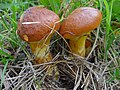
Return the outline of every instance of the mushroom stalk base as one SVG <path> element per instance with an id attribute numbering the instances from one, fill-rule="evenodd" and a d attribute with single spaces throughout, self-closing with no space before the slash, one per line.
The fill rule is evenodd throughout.
<path id="1" fill-rule="evenodd" d="M 30 45 L 33 55 L 34 53 L 35 59 L 34 60 L 36 64 L 39 64 L 51 61 L 52 60 L 52 56 L 49 49 L 49 46 L 52 35 L 50 35 L 46 40 L 46 38 L 40 41 L 36 42 L 31 42 Z M 55 73 L 55 78 L 59 76 L 58 75 L 57 67 L 53 65 L 49 65 L 47 69 L 46 70 L 48 71 L 46 71 L 48 75 L 50 75 L 51 76 L 54 69 Z"/>
<path id="2" fill-rule="evenodd" d="M 38 64 L 51 61 L 52 59 L 51 52 L 50 54 L 49 47 L 51 37 L 46 38 L 48 39 L 44 39 L 40 41 L 36 42 L 30 42 L 30 46 L 33 54 L 34 54 L 35 58 L 35 60 L 34 60 L 36 64 Z"/>
<path id="3" fill-rule="evenodd" d="M 71 47 L 71 52 L 80 56 L 85 57 L 85 41 L 86 43 L 87 36 L 81 36 L 83 37 L 78 37 L 74 39 L 72 39 L 69 41 L 70 49 Z"/>

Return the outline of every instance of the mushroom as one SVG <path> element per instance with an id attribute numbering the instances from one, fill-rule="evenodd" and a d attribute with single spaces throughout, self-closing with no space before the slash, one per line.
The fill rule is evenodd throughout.
<path id="1" fill-rule="evenodd" d="M 71 49 L 71 53 L 72 52 L 83 57 L 85 57 L 85 46 L 87 45 L 85 45 L 87 41 L 86 41 L 88 37 L 89 36 L 91 31 L 98 27 L 102 19 L 102 15 L 100 11 L 97 9 L 90 7 L 80 7 L 82 8 L 78 8 L 73 11 L 62 23 L 60 30 L 60 33 L 64 38 L 69 39 L 69 45 Z"/>
<path id="2" fill-rule="evenodd" d="M 42 7 L 36 6 L 32 7 L 30 7 L 30 8 L 26 10 L 20 18 L 20 19 L 18 23 L 18 28 L 17 32 L 21 39 L 29 43 L 31 48 L 32 53 L 35 55 L 35 60 L 36 64 L 47 62 L 52 60 L 52 58 L 49 48 L 50 41 L 52 36 L 56 29 L 57 30 L 58 30 L 60 26 L 59 17 L 59 16 L 52 11 Z"/>

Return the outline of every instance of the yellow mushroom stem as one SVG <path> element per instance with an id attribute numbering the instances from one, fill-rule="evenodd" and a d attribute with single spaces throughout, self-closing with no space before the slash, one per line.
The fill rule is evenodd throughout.
<path id="1" fill-rule="evenodd" d="M 72 39 L 69 41 L 70 49 L 71 47 L 71 52 L 72 52 L 80 56 L 85 57 L 85 41 L 87 37 L 88 36 L 81 36 L 83 37 L 78 37 L 74 39 Z"/>
<path id="2" fill-rule="evenodd" d="M 88 37 L 89 34 L 90 36 L 90 32 L 85 35 L 80 37 L 73 38 L 75 39 L 70 39 L 69 43 L 71 50 L 71 52 L 80 56 L 85 57 L 88 53 L 89 49 L 90 51 L 90 47 L 89 45 L 86 49 L 86 41 Z"/>
<path id="3" fill-rule="evenodd" d="M 48 36 L 48 37 L 41 40 L 37 42 L 30 42 L 30 46 L 33 54 L 34 54 L 35 58 L 34 60 L 36 64 L 39 64 L 51 61 L 52 60 L 52 56 L 49 49 L 50 45 L 49 47 L 50 43 L 50 41 L 53 34 L 53 33 Z M 52 75 L 53 69 L 55 72 L 55 78 L 58 79 L 57 76 L 58 78 L 58 74 L 57 67 L 53 64 L 54 65 L 49 65 L 49 66 L 46 70 L 48 71 L 46 72 L 48 75 Z"/>
<path id="4" fill-rule="evenodd" d="M 34 53 L 35 59 L 35 63 L 38 64 L 51 61 L 52 59 L 52 57 L 49 49 L 50 39 L 51 41 L 52 34 L 48 36 L 48 37 L 36 42 L 30 42 L 30 47 L 32 51 L 33 55 Z"/>

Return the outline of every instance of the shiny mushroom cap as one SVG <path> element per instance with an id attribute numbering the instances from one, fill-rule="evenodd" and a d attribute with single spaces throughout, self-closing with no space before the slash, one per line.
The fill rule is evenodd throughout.
<path id="1" fill-rule="evenodd" d="M 64 20 L 61 26 L 60 32 L 63 37 L 67 39 L 69 39 L 73 38 L 77 36 L 81 36 L 84 35 L 89 32 L 98 27 L 102 19 L 102 15 L 100 11 L 97 9 L 89 7 L 80 7 L 82 8 L 78 8 L 73 11 L 67 18 L 67 19 Z"/>
<path id="2" fill-rule="evenodd" d="M 59 20 L 59 16 L 56 14 L 54 12 L 42 7 L 34 6 L 36 7 L 31 7 L 25 11 L 23 15 L 21 16 L 19 21 L 18 24 L 18 30 L 17 32 L 21 39 L 25 41 L 30 42 L 38 41 L 45 37 L 46 36 L 51 32 L 52 28 L 54 28 L 54 30 L 58 30 L 60 26 L 60 23 L 58 22 Z"/>

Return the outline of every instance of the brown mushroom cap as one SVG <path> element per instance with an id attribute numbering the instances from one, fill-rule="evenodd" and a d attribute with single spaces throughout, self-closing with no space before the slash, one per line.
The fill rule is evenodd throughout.
<path id="1" fill-rule="evenodd" d="M 97 9 L 89 7 L 81 7 L 83 8 L 78 8 L 73 11 L 68 17 L 68 18 L 64 20 L 61 26 L 60 32 L 63 37 L 67 39 L 69 39 L 73 38 L 77 36 L 81 36 L 89 32 L 98 27 L 102 19 L 102 15 L 100 11 Z"/>
<path id="2" fill-rule="evenodd" d="M 23 15 L 21 17 L 18 23 L 18 29 L 17 33 L 18 33 L 22 40 L 29 42 L 39 41 L 40 40 L 44 37 L 48 35 L 54 26 L 55 24 L 55 28 L 53 29 L 58 30 L 60 26 L 60 23 L 56 23 L 59 21 L 59 16 L 52 11 L 48 10 L 48 9 L 36 6 L 35 7 L 31 7 L 25 11 Z"/>

